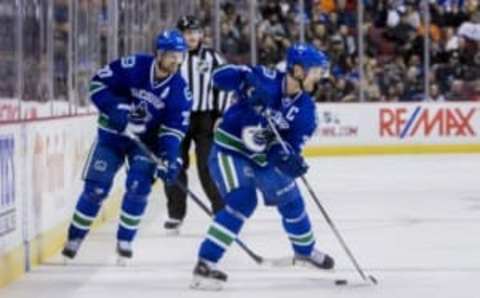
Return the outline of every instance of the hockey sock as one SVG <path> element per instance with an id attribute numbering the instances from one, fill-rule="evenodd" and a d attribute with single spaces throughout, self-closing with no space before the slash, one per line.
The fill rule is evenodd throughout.
<path id="1" fill-rule="evenodd" d="M 294 252 L 301 255 L 310 255 L 313 249 L 315 243 L 315 239 L 311 228 L 311 224 L 302 199 L 303 198 L 299 197 L 298 198 L 278 207 L 279 212 L 282 216 L 282 223 L 292 245 Z"/>
<path id="2" fill-rule="evenodd" d="M 91 226 L 95 219 L 101 206 L 101 202 L 94 200 L 84 191 L 80 197 L 77 203 L 73 218 L 69 228 L 68 235 L 68 240 L 82 239 L 86 236 L 89 231 Z"/>
<path id="3" fill-rule="evenodd" d="M 124 197 L 121 209 L 119 226 L 117 233 L 117 239 L 125 241 L 132 241 L 136 234 L 142 217 L 144 213 L 145 209 L 147 205 L 147 201 L 146 197 L 141 197 L 127 194 Z"/>
<path id="4" fill-rule="evenodd" d="M 200 248 L 199 257 L 202 259 L 215 263 L 222 257 L 224 253 L 237 236 L 243 224 L 243 220 L 238 218 L 235 216 L 225 208 L 216 214 L 214 221 L 208 229 L 206 238 L 202 243 Z"/>
<path id="5" fill-rule="evenodd" d="M 226 195 L 225 200 L 227 203 L 224 208 L 216 214 L 214 221 L 208 229 L 206 239 L 202 242 L 199 253 L 200 258 L 213 263 L 218 262 L 226 250 L 236 238 L 240 231 L 244 223 L 253 213 L 256 207 L 257 203 L 255 188 L 247 187 L 243 187 L 235 190 Z"/>

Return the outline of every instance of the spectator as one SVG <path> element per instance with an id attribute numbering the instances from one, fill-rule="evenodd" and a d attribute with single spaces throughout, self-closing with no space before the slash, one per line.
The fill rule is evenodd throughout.
<path id="1" fill-rule="evenodd" d="M 433 94 L 437 94 L 434 101 L 454 99 L 473 90 L 480 75 L 480 14 L 478 0 L 438 0 L 429 2 L 431 21 L 428 29 L 423 22 L 421 0 L 366 0 L 364 4 L 364 30 L 367 34 L 364 40 L 365 51 L 364 82 L 363 88 L 366 101 L 408 101 L 425 100 L 424 89 L 424 37 L 429 37 L 431 79 Z M 331 80 L 321 85 L 325 90 L 315 92 L 317 100 L 324 102 L 351 100 L 356 100 L 359 86 L 359 73 L 356 13 L 356 0 L 316 0 L 306 1 L 307 13 L 298 12 L 298 0 L 281 0 L 277 1 L 257 0 L 260 12 L 256 23 L 258 52 L 258 62 L 272 66 L 277 65 L 281 58 L 281 54 L 290 43 L 300 38 L 299 19 L 306 15 L 310 17 L 306 32 L 306 39 L 318 48 L 328 52 L 331 58 Z M 222 29 L 222 48 L 228 59 L 234 62 L 249 62 L 249 40 L 246 8 L 236 10 L 243 2 L 229 2 L 222 7 L 224 16 L 222 20 L 227 23 Z M 460 86 L 469 90 L 459 91 Z M 459 97 L 467 100 L 468 95 Z M 460 84 L 453 81 L 465 82 Z"/>
<path id="2" fill-rule="evenodd" d="M 336 102 L 352 102 L 356 100 L 355 92 L 355 88 L 353 84 L 349 81 L 344 78 L 340 78 L 336 80 L 335 88 L 335 92 L 334 99 L 332 99 Z"/>
<path id="3" fill-rule="evenodd" d="M 470 100 L 465 92 L 465 82 L 461 80 L 453 80 L 451 90 L 448 92 L 446 97 L 448 101 L 465 101 Z"/>
<path id="4" fill-rule="evenodd" d="M 377 84 L 369 84 L 366 91 L 366 100 L 370 102 L 377 102 L 381 101 L 381 94 L 380 89 Z"/>
<path id="5" fill-rule="evenodd" d="M 357 51 L 356 45 L 356 41 L 355 37 L 350 34 L 348 25 L 343 24 L 339 26 L 339 31 L 345 50 L 348 55 L 354 55 Z"/>
<path id="6" fill-rule="evenodd" d="M 450 56 L 447 64 L 439 65 L 436 71 L 436 78 L 440 83 L 440 87 L 442 91 L 446 91 L 450 88 L 451 84 L 454 80 L 463 80 L 466 76 L 467 70 L 467 66 L 460 62 L 460 58 L 459 51 L 450 52 Z"/>
<path id="7" fill-rule="evenodd" d="M 452 27 L 447 27 L 445 31 L 446 37 L 446 45 L 445 47 L 446 51 L 454 51 L 459 49 L 459 38 L 456 34 L 455 36 L 454 28 Z"/>
<path id="8" fill-rule="evenodd" d="M 398 89 L 396 85 L 390 85 L 387 89 L 386 93 L 383 97 L 383 101 L 388 102 L 399 102 L 400 96 L 400 94 L 399 94 L 401 90 Z"/>
<path id="9" fill-rule="evenodd" d="M 430 102 L 445 102 L 446 100 L 445 96 L 441 93 L 440 89 L 438 84 L 434 83 L 430 85 L 429 93 L 429 97 L 425 99 L 425 101 Z"/>
<path id="10" fill-rule="evenodd" d="M 272 67 L 274 67 L 278 60 L 282 59 L 282 53 L 277 45 L 272 35 L 265 35 L 259 47 L 259 58 L 265 66 L 266 65 Z"/>
<path id="11" fill-rule="evenodd" d="M 469 100 L 476 101 L 480 101 L 480 79 L 478 79 L 471 83 L 472 85 L 472 91 Z"/>

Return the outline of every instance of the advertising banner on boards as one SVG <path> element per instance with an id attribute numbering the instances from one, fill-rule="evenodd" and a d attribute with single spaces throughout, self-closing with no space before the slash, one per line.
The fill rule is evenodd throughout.
<path id="1" fill-rule="evenodd" d="M 4 236 L 15 231 L 17 227 L 16 216 L 16 184 L 15 182 L 17 178 L 15 168 L 15 140 L 13 135 L 4 135 L 0 134 L 0 237 Z"/>

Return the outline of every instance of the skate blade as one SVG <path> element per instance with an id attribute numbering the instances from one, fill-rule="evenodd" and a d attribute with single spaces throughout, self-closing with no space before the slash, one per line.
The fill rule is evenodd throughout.
<path id="1" fill-rule="evenodd" d="M 166 229 L 165 231 L 165 235 L 169 237 L 175 237 L 180 235 L 180 229 Z"/>
<path id="2" fill-rule="evenodd" d="M 73 259 L 69 257 L 62 255 L 62 262 L 63 260 L 62 264 L 65 266 L 69 265 L 72 261 Z"/>
<path id="3" fill-rule="evenodd" d="M 190 286 L 191 289 L 205 291 L 219 291 L 223 289 L 223 281 L 215 280 L 216 279 L 207 278 L 199 276 L 194 276 L 192 282 Z"/>
<path id="4" fill-rule="evenodd" d="M 116 265 L 120 267 L 125 267 L 129 264 L 130 260 L 131 259 L 126 257 L 120 256 L 118 256 L 116 261 Z"/>
<path id="5" fill-rule="evenodd" d="M 325 269 L 314 265 L 310 262 L 306 260 L 297 259 L 293 258 L 292 261 L 292 265 L 295 267 L 299 267 L 317 270 L 321 270 L 322 272 L 329 273 L 333 273 L 335 272 L 334 268 L 330 269 Z"/>
<path id="6" fill-rule="evenodd" d="M 269 259 L 265 259 L 264 261 L 266 265 L 274 267 L 291 267 L 295 264 L 294 263 L 293 257 L 280 257 L 282 258 Z"/>

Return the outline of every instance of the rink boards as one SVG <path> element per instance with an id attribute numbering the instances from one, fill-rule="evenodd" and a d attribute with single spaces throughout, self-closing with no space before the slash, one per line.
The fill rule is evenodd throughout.
<path id="1" fill-rule="evenodd" d="M 65 238 L 67 223 L 72 214 L 75 202 L 82 186 L 81 180 L 83 165 L 95 135 L 96 115 L 88 115 L 58 119 L 49 119 L 11 124 L 1 124 L 0 133 L 0 287 L 15 279 L 32 266 L 42 262 L 57 252 L 63 244 Z M 100 221 L 103 221 L 114 214 L 119 200 L 111 199 L 103 211 Z"/>
<path id="2" fill-rule="evenodd" d="M 450 103 L 386 103 L 382 104 L 376 103 L 353 104 L 349 103 L 341 104 L 322 104 L 317 106 L 318 118 L 318 128 L 313 138 L 308 144 L 306 151 L 308 155 L 348 155 L 371 154 L 401 154 L 424 153 L 459 153 L 480 152 L 480 103 L 476 102 L 462 103 L 448 102 Z"/>
<path id="3" fill-rule="evenodd" d="M 58 251 L 63 243 L 67 224 L 82 186 L 81 179 L 83 165 L 95 134 L 96 121 L 94 115 L 6 124 L 1 124 L 0 133 L 0 287 L 12 281 L 34 265 L 41 262 Z M 480 152 L 480 105 L 476 103 L 400 104 L 318 104 L 318 128 L 305 150 L 308 156 L 325 155 L 439 153 L 459 153 Z M 101 220 L 112 217 L 118 205 L 118 200 L 110 199 Z M 118 182 L 114 197 L 118 197 L 120 187 Z"/>

